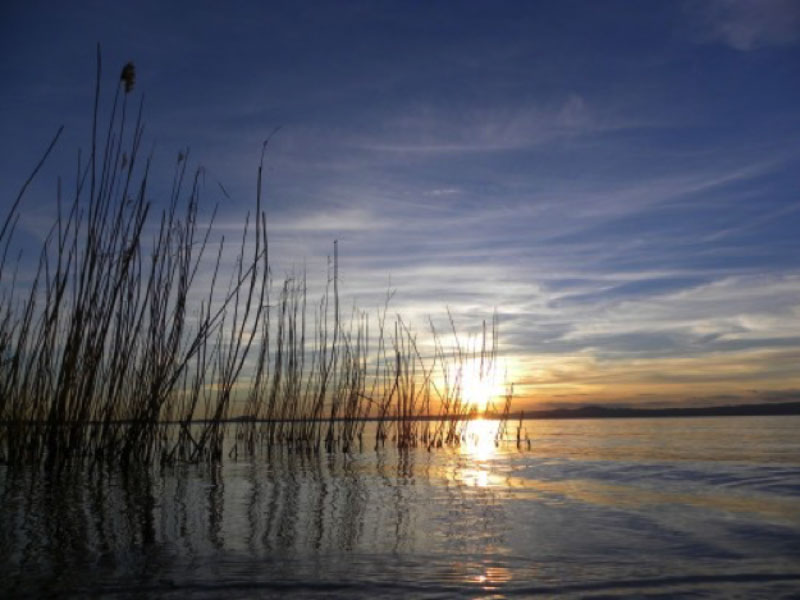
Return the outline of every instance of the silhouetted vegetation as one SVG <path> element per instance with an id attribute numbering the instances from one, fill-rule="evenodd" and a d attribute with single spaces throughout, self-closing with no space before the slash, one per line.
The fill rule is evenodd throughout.
<path id="1" fill-rule="evenodd" d="M 362 446 L 366 419 L 377 419 L 376 448 L 389 441 L 401 448 L 419 446 L 430 448 L 461 443 L 464 423 L 477 414 L 477 408 L 463 401 L 464 368 L 478 363 L 481 377 L 490 377 L 496 359 L 497 319 L 471 344 L 460 344 L 451 316 L 452 344 L 447 345 L 431 323 L 435 352 L 422 353 L 415 335 L 401 317 L 389 317 L 388 300 L 377 316 L 377 332 L 370 331 L 370 315 L 355 308 L 346 318 L 341 314 L 336 243 L 326 288 L 318 303 L 309 305 L 305 274 L 276 284 L 271 276 L 262 182 L 265 141 L 258 170 L 256 200 L 235 246 L 232 275 L 226 265 L 230 244 L 214 236 L 214 216 L 203 226 L 198 218 L 204 170 L 190 172 L 188 151 L 178 154 L 169 201 L 160 210 L 149 200 L 148 185 L 152 157 L 142 158 L 142 102 L 131 118 L 134 65 L 125 64 L 112 102 L 107 127 L 100 127 L 100 56 L 98 52 L 90 153 L 79 157 L 72 192 L 58 184 L 54 222 L 43 243 L 34 274 L 19 282 L 20 261 L 9 258 L 25 191 L 56 143 L 60 130 L 16 198 L 0 229 L 0 458 L 11 464 L 34 464 L 56 469 L 71 461 L 151 464 L 221 460 L 224 446 L 233 456 L 279 446 L 298 451 L 348 451 Z M 512 390 L 498 413 L 508 417 Z M 235 428 L 234 438 L 224 445 L 227 428 Z"/>

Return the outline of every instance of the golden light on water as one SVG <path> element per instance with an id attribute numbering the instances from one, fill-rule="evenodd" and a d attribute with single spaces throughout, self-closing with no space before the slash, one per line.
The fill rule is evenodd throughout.
<path id="1" fill-rule="evenodd" d="M 500 421 L 477 418 L 466 423 L 463 430 L 459 450 L 463 458 L 448 475 L 449 479 L 469 487 L 483 488 L 492 487 L 499 484 L 496 474 L 492 472 L 491 464 L 497 453 L 496 439 L 500 425 Z"/>
<path id="2" fill-rule="evenodd" d="M 473 581 L 479 584 L 487 591 L 491 591 L 496 589 L 503 584 L 510 582 L 512 578 L 511 572 L 507 567 L 493 566 L 486 566 L 484 572 L 474 577 Z"/>
<path id="3" fill-rule="evenodd" d="M 496 443 L 500 425 L 500 421 L 478 418 L 468 422 L 465 427 L 461 448 L 463 452 L 479 460 L 485 460 L 494 455 L 497 449 Z"/>

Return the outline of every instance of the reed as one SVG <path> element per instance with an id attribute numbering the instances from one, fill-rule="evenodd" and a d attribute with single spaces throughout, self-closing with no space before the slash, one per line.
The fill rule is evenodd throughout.
<path id="1" fill-rule="evenodd" d="M 295 452 L 349 452 L 362 447 L 366 420 L 376 420 L 376 449 L 390 440 L 400 449 L 421 445 L 429 449 L 461 443 L 464 424 L 477 413 L 463 398 L 463 369 L 478 360 L 482 378 L 491 372 L 497 353 L 497 318 L 483 331 L 478 344 L 461 345 L 452 316 L 449 322 L 454 345 L 446 347 L 432 323 L 433 353 L 424 354 L 415 335 L 399 315 L 389 320 L 390 291 L 376 318 L 377 331 L 370 331 L 370 315 L 354 307 L 345 318 L 340 305 L 338 245 L 335 241 L 325 290 L 318 303 L 309 303 L 306 273 L 276 283 L 271 276 L 262 180 L 267 140 L 262 147 L 253 208 L 233 249 L 233 271 L 227 284 L 221 282 L 230 246 L 223 237 L 213 242 L 215 209 L 206 227 L 198 224 L 204 170 L 189 171 L 189 151 L 178 154 L 169 202 L 159 212 L 149 199 L 148 188 L 152 157 L 142 157 L 142 101 L 133 112 L 134 66 L 127 63 L 114 93 L 107 125 L 99 128 L 101 58 L 98 50 L 90 152 L 86 160 L 79 155 L 72 191 L 57 185 L 55 221 L 42 245 L 32 279 L 24 286 L 17 281 L 20 263 L 9 260 L 24 194 L 57 142 L 60 129 L 14 200 L 0 231 L 0 459 L 12 465 L 32 464 L 55 470 L 77 460 L 91 465 L 220 461 L 227 446 L 232 457 L 281 446 Z M 511 389 L 500 414 L 506 420 L 513 393 Z M 200 272 L 211 277 L 203 292 L 197 282 Z M 226 446 L 226 431 L 233 426 L 235 434 Z"/>

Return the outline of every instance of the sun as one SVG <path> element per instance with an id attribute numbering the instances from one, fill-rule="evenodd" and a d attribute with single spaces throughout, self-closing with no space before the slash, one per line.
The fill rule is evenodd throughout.
<path id="1" fill-rule="evenodd" d="M 451 378 L 459 387 L 461 401 L 469 409 L 482 413 L 493 407 L 495 398 L 502 394 L 502 383 L 497 375 L 497 363 L 491 363 L 477 359 L 470 359 L 451 368 Z"/>
<path id="2" fill-rule="evenodd" d="M 479 368 L 467 368 L 462 375 L 462 402 L 479 412 L 483 412 L 488 408 L 491 403 L 493 395 L 493 386 L 490 380 L 491 378 L 481 374 Z"/>

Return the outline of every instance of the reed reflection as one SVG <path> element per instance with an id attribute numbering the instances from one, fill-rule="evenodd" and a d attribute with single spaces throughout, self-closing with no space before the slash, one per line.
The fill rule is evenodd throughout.
<path id="1" fill-rule="evenodd" d="M 434 552 L 443 545 L 455 555 L 503 545 L 503 499 L 486 464 L 467 451 L 438 453 L 409 449 L 352 454 L 279 452 L 268 461 L 230 461 L 221 466 L 188 465 L 135 469 L 122 473 L 99 470 L 63 472 L 56 481 L 30 473 L 14 477 L 0 472 L 5 515 L 0 524 L 4 570 L 0 577 L 4 589 L 20 589 L 42 595 L 56 589 L 81 590 L 102 588 L 102 582 L 130 581 L 132 585 L 161 585 L 160 580 L 196 572 L 198 564 L 243 564 L 242 569 L 263 568 L 265 558 L 273 568 L 287 568 L 274 561 L 306 561 L 316 556 L 355 556 L 389 552 L 414 556 Z M 453 527 L 454 523 L 468 523 L 470 527 Z"/>

